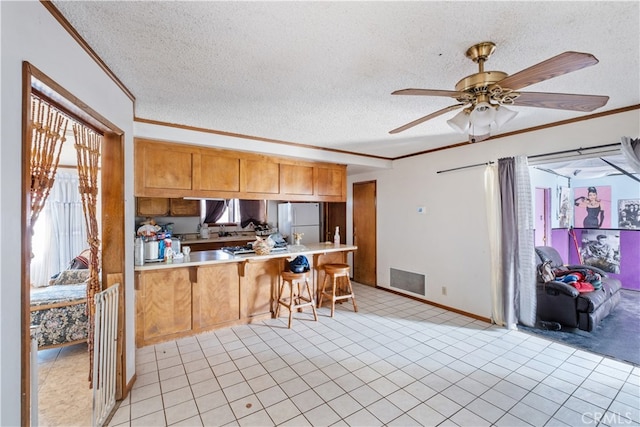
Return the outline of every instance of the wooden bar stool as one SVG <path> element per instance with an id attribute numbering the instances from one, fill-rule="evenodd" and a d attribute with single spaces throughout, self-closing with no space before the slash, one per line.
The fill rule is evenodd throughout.
<path id="1" fill-rule="evenodd" d="M 355 313 L 357 311 L 357 307 L 355 298 L 350 279 L 350 266 L 347 264 L 325 264 L 324 267 L 325 275 L 319 299 L 318 307 L 321 307 L 324 294 L 331 299 L 331 317 L 334 317 L 335 307 L 335 302 L 351 298 Z M 326 290 L 328 281 L 330 284 L 330 289 Z"/>
<path id="2" fill-rule="evenodd" d="M 291 328 L 292 322 L 292 315 L 294 310 L 302 311 L 302 308 L 309 306 L 312 308 L 315 321 L 318 321 L 315 299 L 311 290 L 309 282 L 311 274 L 310 271 L 299 273 L 295 273 L 288 271 L 281 272 L 282 284 L 280 288 L 278 303 L 275 316 L 279 318 L 280 306 L 286 307 L 289 311 L 288 328 Z M 289 294 L 287 298 L 283 296 L 284 289 L 287 284 L 289 285 Z M 304 295 L 305 289 L 307 296 Z M 300 284 L 304 281 L 304 285 Z"/>

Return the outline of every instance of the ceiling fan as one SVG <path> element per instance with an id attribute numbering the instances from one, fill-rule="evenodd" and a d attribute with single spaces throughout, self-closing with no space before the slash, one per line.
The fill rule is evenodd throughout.
<path id="1" fill-rule="evenodd" d="M 479 142 L 490 137 L 492 129 L 498 128 L 516 116 L 517 112 L 507 109 L 505 105 L 545 108 L 590 112 L 605 105 L 608 101 L 608 96 L 576 94 L 529 92 L 519 92 L 518 90 L 530 85 L 597 64 L 598 60 L 591 54 L 571 51 L 565 52 L 511 75 L 498 71 L 484 71 L 484 64 L 495 51 L 496 45 L 492 42 L 483 42 L 470 47 L 465 55 L 478 64 L 479 71 L 460 80 L 455 87 L 455 91 L 424 89 L 405 89 L 394 91 L 391 95 L 409 95 L 450 97 L 456 99 L 458 103 L 420 118 L 390 131 L 390 134 L 398 133 L 446 113 L 463 107 L 463 110 L 446 122 L 453 128 L 462 133 L 469 129 L 469 142 Z"/>

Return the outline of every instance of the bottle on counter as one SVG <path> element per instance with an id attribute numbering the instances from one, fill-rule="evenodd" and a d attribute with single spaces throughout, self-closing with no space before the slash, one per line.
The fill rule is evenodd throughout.
<path id="1" fill-rule="evenodd" d="M 174 254 L 172 246 L 172 242 L 170 238 L 168 238 L 164 240 L 165 244 L 164 255 L 164 259 L 166 263 L 172 263 L 173 261 Z"/>
<path id="2" fill-rule="evenodd" d="M 335 227 L 334 240 L 334 245 L 340 245 L 340 241 L 339 226 L 337 226 Z"/>
<path id="3" fill-rule="evenodd" d="M 135 247 L 134 254 L 134 265 L 139 266 L 144 265 L 144 246 L 142 238 L 139 236 L 135 238 L 135 242 L 134 247 Z"/>
<path id="4" fill-rule="evenodd" d="M 200 229 L 200 237 L 203 239 L 208 239 L 210 236 L 210 231 L 207 223 L 203 223 Z"/>

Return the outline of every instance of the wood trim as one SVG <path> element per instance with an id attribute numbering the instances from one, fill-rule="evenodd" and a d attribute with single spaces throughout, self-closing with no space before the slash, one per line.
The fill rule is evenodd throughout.
<path id="1" fill-rule="evenodd" d="M 50 0 L 41 0 L 41 3 L 71 36 L 87 53 L 107 75 L 108 77 L 112 79 L 131 101 L 135 102 L 135 97 L 129 90 L 110 69 L 91 47 L 80 35 L 64 16 L 60 12 Z"/>
<path id="2" fill-rule="evenodd" d="M 617 114 L 633 110 L 640 109 L 640 104 L 635 105 L 612 110 L 560 121 L 519 130 L 493 136 L 483 141 L 474 144 L 479 144 L 488 141 L 516 135 L 540 130 L 560 126 Z M 398 160 L 416 156 L 463 146 L 471 144 L 467 141 L 458 143 L 429 150 L 422 151 L 397 157 L 390 160 Z"/>
<path id="3" fill-rule="evenodd" d="M 32 86 L 36 82 L 39 93 L 44 93 L 59 106 L 74 113 L 77 121 L 89 124 L 103 133 L 102 186 L 102 212 L 103 268 L 104 280 L 108 274 L 123 274 L 125 265 L 124 252 L 125 245 L 124 228 L 124 132 L 116 126 L 28 62 L 24 60 L 23 66 L 22 147 L 22 216 L 21 291 L 21 425 L 30 425 L 30 321 L 30 274 L 28 266 L 30 262 L 32 227 L 30 223 L 30 168 L 31 146 L 30 117 Z M 122 357 L 122 377 L 119 386 L 121 391 L 126 377 L 124 359 L 125 351 L 123 342 Z M 120 280 L 122 286 L 121 313 L 124 319 L 125 282 Z M 120 331 L 119 340 L 123 340 L 125 331 Z"/>
<path id="4" fill-rule="evenodd" d="M 111 132 L 120 135 L 124 133 L 118 127 L 60 85 L 30 63 L 25 61 L 29 70 L 31 76 L 37 80 L 37 93 L 56 105 L 60 109 L 74 120 L 84 122 L 88 124 L 99 133 L 104 133 Z"/>
<path id="5" fill-rule="evenodd" d="M 375 288 L 411 299 L 420 302 L 440 308 L 449 311 L 468 317 L 485 322 L 489 323 L 493 323 L 490 318 L 483 317 L 457 309 L 450 307 L 437 303 L 411 295 L 407 294 L 385 287 L 375 285 Z"/>
<path id="6" fill-rule="evenodd" d="M 30 369 L 31 365 L 30 358 L 31 347 L 30 328 L 30 270 L 27 266 L 32 252 L 31 243 L 32 227 L 30 221 L 31 211 L 30 184 L 30 169 L 28 160 L 31 156 L 31 120 L 30 116 L 31 84 L 31 71 L 28 63 L 23 61 L 22 72 L 22 194 L 21 222 L 22 226 L 22 250 L 20 270 L 21 274 L 21 347 L 21 425 L 31 425 L 31 417 L 30 410 L 31 404 Z"/>
<path id="7" fill-rule="evenodd" d="M 362 157 L 372 158 L 386 160 L 394 160 L 388 157 L 365 154 L 349 151 L 311 145 L 267 138 L 228 132 L 192 126 L 179 124 L 170 123 L 149 119 L 134 117 L 134 122 L 150 124 L 187 130 L 232 137 L 258 141 L 298 147 L 344 154 L 354 155 Z"/>

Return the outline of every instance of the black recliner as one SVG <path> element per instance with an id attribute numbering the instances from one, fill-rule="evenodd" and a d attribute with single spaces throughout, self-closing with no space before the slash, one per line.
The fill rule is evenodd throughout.
<path id="1" fill-rule="evenodd" d="M 619 280 L 608 276 L 607 273 L 595 267 L 587 265 L 564 265 L 561 256 L 553 247 L 545 246 L 535 247 L 538 265 L 546 261 L 550 261 L 552 267 L 558 276 L 569 271 L 591 271 L 601 274 L 602 287 L 591 292 L 581 293 L 572 285 L 559 281 L 551 281 L 543 284 L 539 279 L 537 286 L 537 314 L 539 322 L 556 322 L 566 327 L 575 328 L 589 332 L 593 331 L 600 321 L 610 314 L 619 302 L 621 296 L 619 292 L 621 285 Z"/>

